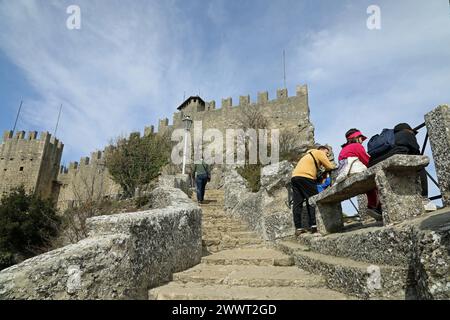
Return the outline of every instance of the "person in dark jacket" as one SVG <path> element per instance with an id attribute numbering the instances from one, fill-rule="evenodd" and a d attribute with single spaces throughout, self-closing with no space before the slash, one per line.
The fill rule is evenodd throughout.
<path id="1" fill-rule="evenodd" d="M 400 123 L 394 127 L 395 141 L 395 146 L 385 154 L 374 158 L 372 157 L 369 162 L 369 168 L 380 162 L 396 154 L 419 155 L 421 154 L 420 147 L 417 141 L 416 136 L 417 132 L 413 130 L 409 124 L 405 123 Z M 424 206 L 427 211 L 432 211 L 436 210 L 436 206 L 432 202 L 428 200 L 428 186 L 427 175 L 424 167 L 419 172 L 421 183 L 422 191 L 422 195 L 424 199 Z"/>
<path id="2" fill-rule="evenodd" d="M 204 197 L 205 193 L 206 185 L 210 180 L 211 178 L 211 174 L 209 166 L 205 162 L 203 158 L 202 158 L 200 163 L 194 165 L 192 171 L 192 176 L 195 177 L 197 196 L 197 200 L 200 205 L 204 202 Z"/>

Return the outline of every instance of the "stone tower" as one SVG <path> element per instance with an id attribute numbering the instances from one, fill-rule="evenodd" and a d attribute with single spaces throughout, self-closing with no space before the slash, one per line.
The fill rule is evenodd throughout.
<path id="1" fill-rule="evenodd" d="M 27 192 L 33 192 L 42 197 L 48 199 L 52 197 L 57 190 L 58 186 L 56 182 L 63 150 L 63 144 L 47 132 L 42 132 L 39 137 L 36 131 L 31 132 L 25 137 L 25 131 L 18 131 L 14 137 L 14 131 L 5 131 L 3 137 L 3 141 L 0 147 L 0 198 L 4 192 L 8 192 L 13 188 L 23 186 Z"/>

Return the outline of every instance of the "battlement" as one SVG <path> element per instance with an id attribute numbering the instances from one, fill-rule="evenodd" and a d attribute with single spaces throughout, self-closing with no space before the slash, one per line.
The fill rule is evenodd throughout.
<path id="1" fill-rule="evenodd" d="M 76 172 L 83 169 L 84 168 L 92 167 L 96 166 L 100 164 L 104 164 L 105 155 L 105 151 L 95 151 L 90 154 L 90 157 L 81 157 L 79 162 L 75 161 L 74 162 L 70 162 L 68 167 L 64 166 L 60 166 L 60 175 L 65 175 Z"/>
<path id="2" fill-rule="evenodd" d="M 270 100 L 268 91 L 257 92 L 256 102 L 252 102 L 250 95 L 243 95 L 239 96 L 239 103 L 237 106 L 233 105 L 233 98 L 229 97 L 221 99 L 221 104 L 220 108 L 216 108 L 216 101 L 214 100 L 200 104 L 198 101 L 204 101 L 199 97 L 191 97 L 184 102 L 181 106 L 177 108 L 180 112 L 175 112 L 173 116 L 173 125 L 169 125 L 169 118 L 160 119 L 158 123 L 158 133 L 175 128 L 182 128 L 182 119 L 184 114 L 189 114 L 193 120 L 198 120 L 208 116 L 217 119 L 216 123 L 223 122 L 225 118 L 232 116 L 228 111 L 235 110 L 240 107 L 246 107 L 250 106 L 270 108 L 273 106 L 275 110 L 280 110 L 275 112 L 282 112 L 283 105 L 304 105 L 308 106 L 308 90 L 307 85 L 298 85 L 296 88 L 296 95 L 289 97 L 287 88 L 277 90 L 275 99 Z M 154 127 L 145 127 L 145 136 L 154 133 Z M 225 111 L 227 115 L 220 113 Z M 281 116 L 277 115 L 275 117 L 279 118 Z"/>
<path id="3" fill-rule="evenodd" d="M 54 137 L 48 132 L 41 132 L 39 136 L 37 131 L 29 131 L 26 135 L 26 131 L 16 131 L 15 133 L 11 130 L 5 130 L 3 136 L 3 143 L 14 143 L 20 141 L 31 141 L 29 142 L 43 141 L 46 143 L 56 146 L 57 149 L 63 149 L 64 144 Z"/>
<path id="4" fill-rule="evenodd" d="M 153 125 L 147 127 L 145 127 L 144 132 L 144 136 L 149 136 L 155 133 L 155 129 Z"/>
<path id="5" fill-rule="evenodd" d="M 163 132 L 172 129 L 173 126 L 171 125 L 169 125 L 169 120 L 168 118 L 164 118 L 159 120 L 158 129 L 158 133 L 162 133 Z"/>
<path id="6" fill-rule="evenodd" d="M 296 89 L 296 96 L 288 97 L 288 91 L 286 88 L 282 89 L 278 89 L 276 95 L 276 99 L 272 100 L 269 100 L 269 95 L 268 91 L 258 92 L 257 97 L 256 103 L 251 103 L 251 95 L 243 95 L 239 96 L 239 104 L 236 106 L 233 105 L 233 98 L 229 97 L 221 99 L 222 105 L 221 103 L 221 108 L 226 108 L 246 106 L 253 104 L 265 104 L 271 102 L 275 103 L 279 101 L 280 102 L 284 102 L 290 98 L 308 96 L 308 89 L 306 85 L 299 85 Z M 207 104 L 211 107 L 205 110 L 214 110 L 216 104 L 214 100 Z"/>

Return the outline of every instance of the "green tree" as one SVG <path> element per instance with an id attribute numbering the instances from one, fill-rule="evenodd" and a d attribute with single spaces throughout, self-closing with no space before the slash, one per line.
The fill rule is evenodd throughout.
<path id="1" fill-rule="evenodd" d="M 28 195 L 22 187 L 12 190 L 11 193 L 4 195 L 0 203 L 0 270 L 48 250 L 51 246 L 51 241 L 57 236 L 60 223 L 60 219 L 57 215 L 53 205 L 50 200 L 43 200 L 33 195 Z"/>
<path id="2" fill-rule="evenodd" d="M 119 138 L 108 147 L 105 153 L 106 165 L 114 181 L 122 187 L 126 196 L 129 197 L 133 196 L 137 187 L 141 187 L 149 183 L 159 175 L 161 168 L 169 162 L 171 147 L 171 142 L 168 134 L 153 134 L 142 137 L 137 134 L 131 134 L 129 139 Z"/>

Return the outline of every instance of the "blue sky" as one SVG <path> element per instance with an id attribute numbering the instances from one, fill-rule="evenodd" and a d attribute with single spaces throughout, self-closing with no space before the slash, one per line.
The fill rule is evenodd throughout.
<path id="1" fill-rule="evenodd" d="M 287 86 L 290 94 L 295 94 L 296 85 L 305 83 L 309 85 L 311 117 L 316 129 L 316 141 L 330 143 L 338 151 L 346 129 L 357 127 L 369 136 L 400 122 L 410 122 L 413 126 L 423 122 L 423 115 L 439 104 L 450 103 L 450 11 L 448 0 L 353 1 L 315 0 L 272 1 L 268 0 L 221 1 L 193 0 L 184 1 L 54 0 L 0 0 L 0 129 L 12 128 L 20 101 L 24 99 L 24 109 L 17 129 L 54 131 L 59 104 L 65 104 L 57 137 L 65 143 L 64 162 L 74 161 L 96 149 L 101 149 L 114 137 L 134 131 L 143 131 L 144 125 L 157 124 L 158 118 L 170 117 L 185 95 L 201 93 L 205 100 L 215 100 L 220 104 L 221 98 L 230 96 L 237 102 L 239 95 L 250 94 L 253 102 L 258 91 L 268 90 L 271 99 L 283 84 L 282 51 L 286 49 Z M 81 6 L 82 30 L 67 30 L 66 25 L 66 8 L 73 4 Z M 366 8 L 374 3 L 381 8 L 381 30 L 368 30 Z"/>

